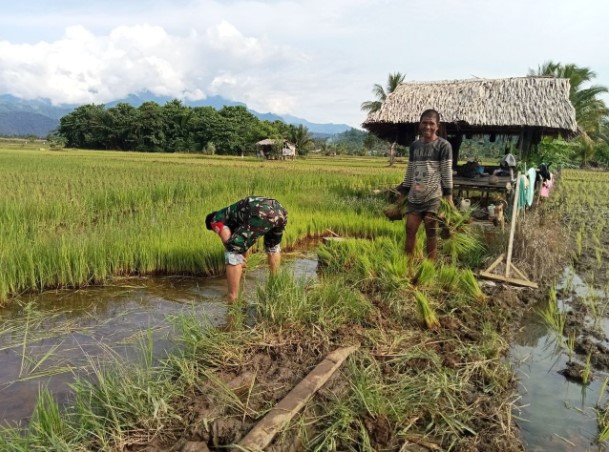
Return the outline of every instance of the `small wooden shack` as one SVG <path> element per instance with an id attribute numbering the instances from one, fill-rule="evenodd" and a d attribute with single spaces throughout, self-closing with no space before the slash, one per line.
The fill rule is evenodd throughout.
<path id="1" fill-rule="evenodd" d="M 441 116 L 441 126 L 439 134 L 450 141 L 453 147 L 453 162 L 457 164 L 460 146 L 464 137 L 470 138 L 475 135 L 489 135 L 492 142 L 496 136 L 516 137 L 521 156 L 526 157 L 532 148 L 538 144 L 543 136 L 573 136 L 577 131 L 575 110 L 569 99 L 570 83 L 568 79 L 532 76 L 500 79 L 474 79 L 464 80 L 402 83 L 390 94 L 377 112 L 371 113 L 362 126 L 378 137 L 407 146 L 417 137 L 421 112 L 430 108 L 437 110 Z"/>
<path id="2" fill-rule="evenodd" d="M 278 140 L 267 138 L 256 143 L 259 149 L 260 155 L 267 159 L 273 159 L 294 160 L 296 155 L 296 146 L 287 140 Z"/>

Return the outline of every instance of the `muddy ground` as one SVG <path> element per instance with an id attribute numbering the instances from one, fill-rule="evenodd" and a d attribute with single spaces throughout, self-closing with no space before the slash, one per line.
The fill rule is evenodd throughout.
<path id="1" fill-rule="evenodd" d="M 168 451 L 223 450 L 237 443 L 257 422 L 255 413 L 265 412 L 276 404 L 317 364 L 330 352 L 340 346 L 355 345 L 365 347 L 378 361 L 384 375 L 397 372 L 385 358 L 387 352 L 370 346 L 370 334 L 360 327 L 349 326 L 337 331 L 331 338 L 316 334 L 314 328 L 273 331 L 250 331 L 238 360 L 227 362 L 215 375 L 238 397 L 242 404 L 238 409 L 205 389 L 195 390 L 175 402 L 181 415 L 181 420 L 167 426 L 153 437 L 135 435 L 124 450 Z M 483 283 L 488 305 L 481 316 L 467 310 L 456 309 L 440 318 L 441 329 L 431 332 L 424 329 L 416 322 L 397 324 L 390 315 L 385 315 L 381 302 L 370 324 L 383 331 L 407 331 L 408 342 L 397 345 L 406 348 L 413 344 L 428 344 L 441 356 L 446 370 L 466 365 L 459 354 L 460 346 L 477 343 L 482 337 L 481 324 L 488 324 L 504 338 L 506 344 L 498 351 L 503 357 L 507 352 L 511 330 L 517 326 L 522 315 L 534 315 L 533 306 L 547 297 L 548 288 L 565 266 L 568 241 L 560 228 L 548 228 L 548 224 L 556 224 L 543 211 L 528 214 L 514 241 L 514 264 L 541 286 L 537 290 L 506 285 L 498 282 Z M 511 418 L 511 408 L 516 389 L 512 374 L 508 372 L 503 378 L 506 385 L 489 394 L 485 389 L 485 375 L 479 375 L 480 382 L 463 399 L 463 409 L 475 411 L 473 427 L 477 434 L 450 438 L 435 438 L 424 433 L 431 420 L 424 411 L 405 422 L 407 433 L 398 437 L 395 432 L 405 427 L 394 425 L 384 416 L 370 416 L 363 421 L 373 449 L 380 451 L 424 451 L 433 450 L 486 451 L 491 450 L 514 451 L 523 450 L 517 427 Z M 338 371 L 298 416 L 309 426 L 304 429 L 314 436 L 316 419 L 323 418 L 324 403 L 351 390 L 342 372 Z M 294 451 L 307 450 L 303 444 L 303 429 L 292 427 L 281 433 L 267 450 L 278 451 Z M 423 357 L 409 361 L 409 372 L 423 371 L 430 365 Z M 598 355 L 606 356 L 605 351 L 598 350 Z M 553 250 L 549 259 L 547 249 Z"/>

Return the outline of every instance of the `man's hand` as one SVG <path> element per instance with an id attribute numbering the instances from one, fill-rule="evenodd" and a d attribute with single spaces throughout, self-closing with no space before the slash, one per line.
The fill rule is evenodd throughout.
<path id="1" fill-rule="evenodd" d="M 448 195 L 444 196 L 445 201 L 453 208 L 455 208 L 455 207 L 452 194 L 450 195 Z"/>

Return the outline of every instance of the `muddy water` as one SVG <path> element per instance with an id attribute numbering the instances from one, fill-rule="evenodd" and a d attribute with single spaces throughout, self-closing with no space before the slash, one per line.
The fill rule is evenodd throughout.
<path id="1" fill-rule="evenodd" d="M 138 360 L 138 346 L 151 333 L 154 343 L 154 354 L 157 359 L 163 357 L 172 346 L 172 330 L 169 316 L 193 312 L 204 315 L 211 325 L 220 326 L 226 322 L 226 283 L 224 278 L 159 277 L 155 278 L 130 278 L 114 281 L 111 286 L 46 293 L 20 297 L 8 308 L 0 310 L 0 423 L 12 425 L 26 422 L 34 409 L 41 384 L 48 387 L 60 404 L 69 399 L 69 385 L 76 375 L 87 375 L 91 370 L 91 365 L 117 355 L 123 359 Z M 313 255 L 300 256 L 284 256 L 283 267 L 294 271 L 295 277 L 314 277 L 318 263 Z M 266 266 L 246 271 L 243 288 L 246 301 L 255 297 L 256 287 L 266 280 L 267 271 Z"/>
<path id="2" fill-rule="evenodd" d="M 607 374 L 593 370 L 594 380 L 587 386 L 571 382 L 558 372 L 566 367 L 569 356 L 558 348 L 554 334 L 539 322 L 532 314 L 524 323 L 511 348 L 511 359 L 520 383 L 519 392 L 521 397 L 516 404 L 521 407 L 514 410 L 514 416 L 518 417 L 517 422 L 520 427 L 527 451 L 605 451 L 604 446 L 595 444 L 595 438 L 598 434 L 595 407 L 598 402 L 600 391 Z M 579 277 L 575 275 L 569 276 L 566 271 L 562 279 L 562 286 L 568 278 L 572 278 L 575 296 L 583 297 L 589 295 L 589 290 Z M 569 309 L 570 298 L 558 300 L 561 309 Z M 584 363 L 586 358 L 582 356 L 574 356 L 574 361 Z M 607 398 L 604 394 L 601 400 L 601 407 L 607 403 Z"/>

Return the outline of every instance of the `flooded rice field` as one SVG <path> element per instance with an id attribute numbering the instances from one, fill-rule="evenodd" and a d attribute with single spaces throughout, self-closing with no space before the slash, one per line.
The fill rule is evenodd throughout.
<path id="1" fill-rule="evenodd" d="M 70 393 L 69 385 L 77 375 L 85 376 L 102 361 L 117 359 L 138 360 L 140 345 L 153 341 L 155 359 L 161 358 L 173 347 L 171 316 L 194 313 L 204 316 L 212 326 L 223 326 L 226 321 L 227 307 L 225 302 L 226 282 L 224 278 L 166 277 L 139 277 L 116 280 L 109 286 L 73 290 L 51 291 L 16 298 L 9 308 L 0 309 L 0 423 L 7 424 L 25 423 L 33 412 L 41 385 L 47 386 L 60 403 L 68 401 Z M 311 255 L 284 257 L 284 267 L 293 271 L 298 277 L 314 277 L 318 261 Z M 255 295 L 257 286 L 266 281 L 267 271 L 266 266 L 246 271 L 242 287 L 246 301 L 251 301 Z"/>
<path id="2" fill-rule="evenodd" d="M 605 451 L 605 447 L 596 443 L 598 432 L 596 407 L 606 405 L 604 382 L 609 374 L 593 368 L 593 380 L 587 385 L 568 379 L 559 372 L 565 368 L 569 358 L 568 353 L 557 344 L 557 336 L 542 323 L 537 315 L 531 314 L 523 323 L 512 344 L 510 357 L 514 367 L 519 384 L 520 398 L 516 404 L 518 408 L 514 410 L 526 449 L 532 451 Z M 569 291 L 558 298 L 558 303 L 561 310 L 570 311 L 575 297 L 584 298 L 593 295 L 607 297 L 607 293 L 602 293 L 589 287 L 571 270 L 566 270 L 557 288 L 560 292 L 567 285 L 572 286 Z M 586 356 L 576 354 L 573 358 L 574 362 L 584 363 Z"/>

